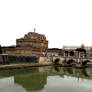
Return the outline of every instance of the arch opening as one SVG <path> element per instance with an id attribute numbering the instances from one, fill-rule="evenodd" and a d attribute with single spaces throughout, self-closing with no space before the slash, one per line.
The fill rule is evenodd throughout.
<path id="1" fill-rule="evenodd" d="M 87 65 L 88 62 L 92 62 L 90 60 L 86 60 L 83 62 L 82 63 L 83 66 Z"/>
<path id="2" fill-rule="evenodd" d="M 67 62 L 67 64 L 75 64 L 76 63 L 75 60 L 71 59 L 70 58 Z"/>
<path id="3" fill-rule="evenodd" d="M 56 58 L 54 62 L 54 64 L 59 64 L 59 60 L 61 59 L 57 58 Z"/>

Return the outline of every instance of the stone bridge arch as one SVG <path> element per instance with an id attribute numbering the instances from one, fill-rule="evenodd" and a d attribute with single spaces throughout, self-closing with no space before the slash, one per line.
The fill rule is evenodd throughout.
<path id="1" fill-rule="evenodd" d="M 54 64 L 59 64 L 59 62 L 60 58 L 56 58 L 54 61 Z"/>
<path id="2" fill-rule="evenodd" d="M 88 62 L 92 62 L 89 60 L 84 60 L 82 63 L 83 66 L 87 65 Z"/>
<path id="3" fill-rule="evenodd" d="M 67 62 L 67 64 L 73 64 L 77 62 L 73 59 L 68 59 Z"/>

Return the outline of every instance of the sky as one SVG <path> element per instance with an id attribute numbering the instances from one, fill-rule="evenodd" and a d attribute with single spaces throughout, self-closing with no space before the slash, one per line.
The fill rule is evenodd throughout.
<path id="1" fill-rule="evenodd" d="M 61 48 L 64 46 L 62 45 L 75 46 L 79 46 L 82 44 L 86 45 L 87 46 L 92 46 L 92 0 L 0 0 L 0 42 L 1 46 L 5 46 L 16 45 L 16 39 L 22 37 L 29 32 L 33 32 L 34 27 L 35 28 L 37 33 L 43 34 L 46 35 L 47 39 L 49 42 L 49 48 Z"/>

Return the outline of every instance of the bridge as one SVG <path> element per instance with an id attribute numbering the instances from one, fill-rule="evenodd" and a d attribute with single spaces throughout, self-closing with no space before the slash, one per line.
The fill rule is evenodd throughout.
<path id="1" fill-rule="evenodd" d="M 69 64 L 76 63 L 80 63 L 84 64 L 84 65 L 88 63 L 91 64 L 92 64 L 92 57 L 53 57 L 53 62 L 55 63 L 59 63 L 63 64 L 61 63 Z"/>

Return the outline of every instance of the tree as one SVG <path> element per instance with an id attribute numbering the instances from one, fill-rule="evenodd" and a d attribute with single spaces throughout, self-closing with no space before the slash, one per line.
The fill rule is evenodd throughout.
<path id="1" fill-rule="evenodd" d="M 70 56 L 74 56 L 74 51 L 70 51 Z"/>
<path id="2" fill-rule="evenodd" d="M 74 51 L 77 51 L 80 58 L 80 54 L 84 53 L 83 54 L 82 56 L 86 56 L 86 50 L 83 48 L 78 48 Z"/>
<path id="3" fill-rule="evenodd" d="M 0 54 L 2 54 L 2 48 L 0 44 Z"/>
<path id="4" fill-rule="evenodd" d="M 81 52 L 85 52 L 87 51 L 83 48 L 77 48 L 76 51 Z"/>

